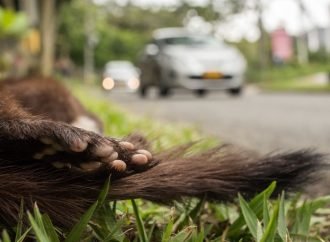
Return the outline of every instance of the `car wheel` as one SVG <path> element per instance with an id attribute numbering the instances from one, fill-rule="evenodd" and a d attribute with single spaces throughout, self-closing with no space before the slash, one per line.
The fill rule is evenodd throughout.
<path id="1" fill-rule="evenodd" d="M 162 97 L 168 97 L 170 93 L 170 89 L 166 87 L 159 87 L 159 96 Z"/>
<path id="2" fill-rule="evenodd" d="M 228 93 L 233 96 L 238 96 L 242 94 L 242 87 L 237 87 L 239 88 L 233 88 L 228 90 Z"/>
<path id="3" fill-rule="evenodd" d="M 141 86 L 139 89 L 139 94 L 141 98 L 146 98 L 147 97 L 148 87 L 146 86 Z"/>
<path id="4" fill-rule="evenodd" d="M 204 89 L 197 89 L 199 90 L 195 90 L 194 93 L 199 97 L 205 97 L 208 93 L 208 91 Z"/>

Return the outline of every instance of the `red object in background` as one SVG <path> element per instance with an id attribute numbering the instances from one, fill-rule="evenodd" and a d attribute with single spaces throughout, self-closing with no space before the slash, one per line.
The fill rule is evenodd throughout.
<path id="1" fill-rule="evenodd" d="M 292 37 L 288 35 L 284 28 L 280 28 L 276 30 L 271 34 L 272 52 L 272 54 L 275 61 L 283 62 L 287 61 L 292 58 L 293 52 L 292 41 Z"/>

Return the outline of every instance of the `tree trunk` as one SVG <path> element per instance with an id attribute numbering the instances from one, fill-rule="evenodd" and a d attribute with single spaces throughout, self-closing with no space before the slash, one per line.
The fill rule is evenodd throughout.
<path id="1" fill-rule="evenodd" d="M 298 4 L 300 9 L 300 17 L 301 26 L 302 30 L 300 36 L 299 35 L 297 42 L 298 62 L 301 64 L 308 64 L 309 60 L 309 52 L 307 44 L 307 33 L 304 22 L 304 17 L 306 16 L 308 17 L 304 3 L 300 0 L 298 0 Z"/>
<path id="2" fill-rule="evenodd" d="M 3 0 L 3 4 L 5 8 L 12 9 L 14 9 L 14 4 L 12 0 Z"/>
<path id="3" fill-rule="evenodd" d="M 90 10 L 85 12 L 84 27 L 85 34 L 84 55 L 84 82 L 88 84 L 89 84 L 93 83 L 94 79 L 94 59 L 95 37 L 95 27 L 94 18 L 92 10 Z M 90 0 L 86 0 L 85 4 L 87 6 L 91 4 Z"/>
<path id="4" fill-rule="evenodd" d="M 267 39 L 266 32 L 264 28 L 262 16 L 263 10 L 262 2 L 263 1 L 259 0 L 257 4 L 258 20 L 258 26 L 260 33 L 260 37 L 258 42 L 259 44 L 258 52 L 259 58 L 259 67 L 262 68 L 269 66 L 269 63 Z"/>
<path id="5" fill-rule="evenodd" d="M 56 15 L 56 11 L 55 0 L 40 0 L 41 6 L 40 11 L 41 9 L 41 27 L 40 25 L 41 33 L 42 48 L 41 57 L 41 67 L 40 65 L 41 74 L 45 76 L 50 76 L 53 72 L 54 61 L 55 55 L 55 37 Z"/>

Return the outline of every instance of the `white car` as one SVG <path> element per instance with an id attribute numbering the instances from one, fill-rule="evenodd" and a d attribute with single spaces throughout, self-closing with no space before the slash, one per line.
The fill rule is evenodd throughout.
<path id="1" fill-rule="evenodd" d="M 103 76 L 102 86 L 104 89 L 109 91 L 112 90 L 128 92 L 132 92 L 137 91 L 140 85 L 140 81 L 139 79 L 140 71 L 132 63 L 128 61 L 121 60 L 119 61 L 111 61 L 106 64 L 104 69 Z"/>
<path id="2" fill-rule="evenodd" d="M 240 95 L 244 81 L 244 75 L 246 68 L 246 61 L 242 54 L 235 48 L 216 39 L 207 35 L 201 35 L 197 33 L 192 33 L 182 28 L 166 28 L 157 30 L 153 34 L 153 38 L 151 42 L 147 44 L 140 58 L 139 66 L 141 70 L 141 84 L 139 89 L 141 96 L 145 96 L 149 87 L 154 86 L 159 87 L 159 94 L 162 96 L 167 96 L 172 88 L 182 87 L 193 91 L 199 95 L 204 95 L 210 90 L 227 90 L 234 95 Z"/>

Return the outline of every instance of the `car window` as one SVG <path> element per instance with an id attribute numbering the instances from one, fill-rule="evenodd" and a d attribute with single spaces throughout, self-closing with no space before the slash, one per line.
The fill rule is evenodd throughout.
<path id="1" fill-rule="evenodd" d="M 105 68 L 105 72 L 112 75 L 137 75 L 137 71 L 133 64 L 129 62 L 124 62 L 117 61 L 119 62 L 113 62 L 107 63 L 106 67 Z"/>
<path id="2" fill-rule="evenodd" d="M 200 46 L 203 45 L 219 45 L 220 43 L 216 40 L 210 37 L 206 36 L 183 36 L 179 37 L 175 37 L 165 38 L 161 41 L 165 44 L 168 45 L 185 45 L 189 46 L 196 45 Z"/>

